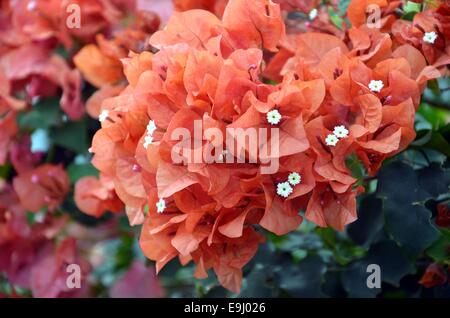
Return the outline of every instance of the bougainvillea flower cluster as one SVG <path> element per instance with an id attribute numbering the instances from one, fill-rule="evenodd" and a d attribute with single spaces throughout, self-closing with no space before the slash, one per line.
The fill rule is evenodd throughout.
<path id="1" fill-rule="evenodd" d="M 65 283 L 67 274 L 64 264 L 80 263 L 83 276 L 81 280 L 85 281 L 86 275 L 89 270 L 89 264 L 81 258 L 74 239 L 69 236 L 57 244 L 53 241 L 67 224 L 69 218 L 65 217 L 54 218 L 51 214 L 35 213 L 35 224 L 31 225 L 27 217 L 27 207 L 8 184 L 0 183 L 0 270 L 7 275 L 10 283 L 17 287 L 30 289 L 35 297 L 78 297 L 86 295 L 88 285 L 84 283 L 84 288 L 74 290 L 67 287 Z M 46 185 L 53 186 L 48 176 L 42 174 L 49 172 L 54 172 L 57 179 L 58 167 L 48 167 L 44 166 L 35 174 L 43 177 L 41 187 Z M 32 208 L 36 208 L 42 203 L 36 201 L 39 196 L 33 195 L 32 201 L 26 201 Z M 61 198 L 51 197 L 50 202 Z"/>
<path id="2" fill-rule="evenodd" d="M 288 2 L 281 5 L 265 0 L 230 0 L 221 10 L 223 2 L 178 3 L 178 9 L 203 8 L 215 13 L 196 9 L 184 12 L 175 12 L 165 27 L 151 36 L 149 43 L 151 50 L 134 52 L 121 60 L 128 85 L 119 94 L 104 100 L 98 113 L 102 128 L 96 133 L 92 143 L 93 163 L 106 180 L 104 186 L 96 185 L 91 191 L 96 200 L 111 199 L 107 189 L 112 189 L 123 202 L 132 225 L 143 223 L 140 244 L 145 255 L 156 262 L 158 271 L 176 256 L 183 265 L 192 261 L 196 264 L 195 277 L 204 279 L 212 268 L 222 285 L 235 292 L 240 291 L 242 268 L 255 254 L 263 238 L 260 227 L 281 236 L 296 229 L 305 217 L 319 226 L 341 230 L 357 218 L 356 197 L 363 189 L 345 163 L 352 156 L 359 158 L 371 175 L 375 175 L 384 160 L 404 150 L 415 138 L 414 118 L 426 81 L 440 77 L 449 61 L 448 5 L 428 10 L 416 15 L 412 23 L 395 19 L 394 10 L 401 4 L 397 1 L 351 1 L 348 14 L 353 27 L 340 32 L 331 29 L 318 31 L 308 24 L 304 32 L 287 33 L 281 8 L 289 10 Z M 279 160 L 279 170 L 269 174 L 262 173 L 262 155 L 253 163 L 220 162 L 206 163 L 174 163 L 172 154 L 178 150 L 172 136 L 180 127 L 194 134 L 194 121 L 202 124 L 200 150 L 222 143 L 205 134 L 206 128 L 214 128 L 225 133 L 227 128 L 256 129 L 277 128 L 279 132 L 278 152 L 264 155 Z M 382 29 L 371 28 L 363 22 L 367 19 L 365 7 L 370 3 L 378 4 L 382 10 Z M 242 146 L 249 160 L 250 146 L 244 142 Z M 90 214 L 101 215 L 97 202 Z M 307 13 L 318 4 L 303 8 Z M 310 19 L 325 13 L 316 11 Z M 230 153 L 215 154 L 226 158 Z"/>
<path id="3" fill-rule="evenodd" d="M 85 110 L 82 96 L 84 68 L 73 63 L 73 57 L 84 45 L 93 46 L 97 43 L 119 65 L 119 59 L 126 56 L 130 49 L 137 51 L 145 40 L 159 25 L 159 18 L 152 12 L 137 12 L 135 1 L 99 0 L 90 1 L 42 0 L 26 0 L 22 1 L 1 1 L 0 8 L 0 163 L 1 168 L 0 183 L 0 277 L 6 276 L 12 289 L 19 288 L 30 290 L 35 297 L 78 297 L 88 295 L 90 289 L 85 279 L 91 267 L 81 254 L 79 245 L 68 230 L 71 226 L 70 217 L 62 212 L 62 206 L 72 193 L 67 167 L 68 162 L 55 157 L 55 148 L 51 151 L 47 147 L 37 146 L 33 138 L 44 130 L 21 126 L 19 119 L 34 111 L 35 107 L 46 108 L 47 104 L 39 105 L 41 101 L 55 99 L 64 113 L 60 117 L 59 125 L 68 125 L 83 118 Z M 113 183 L 107 178 L 84 180 L 90 192 L 77 202 L 95 217 L 105 208 L 111 211 L 123 210 L 123 206 L 112 187 Z M 67 264 L 78 264 L 81 268 L 82 289 L 70 289 L 66 284 Z M 70 6 L 80 8 L 81 27 L 68 27 L 67 20 Z M 139 16 L 131 26 L 120 24 L 127 18 L 131 18 Z M 112 85 L 111 90 L 119 92 L 118 88 Z M 120 66 L 118 80 L 122 78 Z"/>

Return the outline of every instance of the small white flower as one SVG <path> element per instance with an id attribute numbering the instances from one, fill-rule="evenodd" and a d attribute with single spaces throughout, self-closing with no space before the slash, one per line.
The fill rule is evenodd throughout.
<path id="1" fill-rule="evenodd" d="M 277 194 L 285 198 L 286 198 L 291 194 L 293 190 L 291 186 L 288 182 L 285 182 L 277 184 Z"/>
<path id="2" fill-rule="evenodd" d="M 153 137 L 148 135 L 147 135 L 144 140 L 144 142 L 143 146 L 146 150 L 147 149 L 149 145 L 153 143 Z"/>
<path id="3" fill-rule="evenodd" d="M 423 37 L 423 41 L 427 43 L 434 44 L 434 43 L 438 36 L 437 35 L 434 31 L 430 32 L 426 32 Z"/>
<path id="4" fill-rule="evenodd" d="M 343 138 L 347 138 L 349 134 L 349 132 L 344 125 L 340 125 L 342 126 L 335 126 L 333 131 L 334 135 L 340 139 Z"/>
<path id="5" fill-rule="evenodd" d="M 289 174 L 288 178 L 288 182 L 292 185 L 294 186 L 297 185 L 301 183 L 301 176 L 300 174 L 296 172 L 293 172 Z"/>
<path id="6" fill-rule="evenodd" d="M 267 114 L 267 120 L 270 124 L 275 125 L 276 125 L 280 122 L 281 118 L 281 115 L 278 110 L 275 109 L 270 111 Z"/>
<path id="7" fill-rule="evenodd" d="M 99 116 L 99 118 L 98 118 L 100 122 L 104 122 L 109 116 L 109 111 L 107 110 L 102 110 L 102 111 Z"/>
<path id="8" fill-rule="evenodd" d="M 314 20 L 317 16 L 318 14 L 318 10 L 316 8 L 312 9 L 309 13 L 309 18 L 310 20 Z"/>
<path id="9" fill-rule="evenodd" d="M 157 127 L 154 121 L 152 120 L 150 120 L 147 126 L 147 134 L 151 136 L 157 128 Z"/>
<path id="10" fill-rule="evenodd" d="M 156 204 L 157 212 L 159 213 L 163 213 L 164 209 L 165 211 L 166 205 L 165 200 L 161 198 Z"/>
<path id="11" fill-rule="evenodd" d="M 337 142 L 338 144 L 339 139 L 333 134 L 329 134 L 326 138 L 326 140 L 325 138 L 326 145 L 331 146 L 336 146 Z"/>
<path id="12" fill-rule="evenodd" d="M 384 86 L 383 81 L 379 80 L 371 80 L 368 86 L 369 88 L 372 92 L 380 92 L 381 90 Z"/>

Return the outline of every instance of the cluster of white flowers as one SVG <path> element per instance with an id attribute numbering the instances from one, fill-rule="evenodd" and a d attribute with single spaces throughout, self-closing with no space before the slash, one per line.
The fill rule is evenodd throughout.
<path id="1" fill-rule="evenodd" d="M 381 92 L 381 91 L 384 86 L 384 85 L 383 81 L 379 80 L 371 80 L 368 86 L 369 89 L 373 92 L 377 92 L 377 93 Z"/>
<path id="2" fill-rule="evenodd" d="M 332 134 L 327 135 L 326 140 L 325 138 L 326 145 L 331 146 L 336 146 L 336 145 L 340 139 L 347 138 L 349 134 L 349 132 L 344 125 L 339 125 L 341 126 L 335 126 Z"/>
<path id="3" fill-rule="evenodd" d="M 276 125 L 281 121 L 281 117 L 282 117 L 278 110 L 274 109 L 267 113 L 267 121 L 272 125 Z"/>
<path id="4" fill-rule="evenodd" d="M 289 174 L 287 182 L 278 183 L 277 186 L 277 194 L 285 198 L 287 198 L 293 191 L 293 186 L 297 185 L 301 183 L 301 176 L 298 172 L 293 172 Z"/>
<path id="5" fill-rule="evenodd" d="M 147 133 L 144 140 L 144 144 L 143 145 L 145 149 L 147 149 L 149 145 L 153 143 L 153 134 L 154 132 L 157 128 L 155 122 L 152 120 L 150 120 L 147 126 Z"/>
<path id="6" fill-rule="evenodd" d="M 164 209 L 165 211 L 166 205 L 165 200 L 161 198 L 156 204 L 157 212 L 158 213 L 163 213 Z"/>
<path id="7" fill-rule="evenodd" d="M 430 44 L 434 44 L 438 36 L 435 32 L 431 31 L 433 32 L 426 32 L 423 37 L 423 41 Z"/>

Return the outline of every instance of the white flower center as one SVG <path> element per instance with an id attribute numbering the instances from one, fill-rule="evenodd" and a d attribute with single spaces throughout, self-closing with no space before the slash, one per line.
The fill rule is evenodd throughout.
<path id="1" fill-rule="evenodd" d="M 381 90 L 384 86 L 383 82 L 380 80 L 371 80 L 368 86 L 369 88 L 372 92 L 380 92 Z"/>
<path id="2" fill-rule="evenodd" d="M 430 32 L 426 32 L 423 37 L 423 41 L 427 43 L 434 44 L 438 36 L 437 35 L 434 31 Z"/>
<path id="3" fill-rule="evenodd" d="M 270 111 L 267 114 L 267 121 L 272 125 L 277 125 L 280 121 L 281 119 L 281 115 L 278 110 L 275 109 Z"/>
<path id="4" fill-rule="evenodd" d="M 333 134 L 340 139 L 343 138 L 347 138 L 349 134 L 349 132 L 344 125 L 340 125 L 342 126 L 335 126 L 334 129 Z"/>
<path id="5" fill-rule="evenodd" d="M 165 211 L 166 205 L 165 200 L 161 198 L 156 204 L 157 212 L 158 213 L 163 213 L 164 209 Z"/>
<path id="6" fill-rule="evenodd" d="M 301 178 L 300 174 L 296 172 L 293 172 L 289 174 L 288 178 L 288 182 L 292 185 L 294 186 L 300 184 L 301 182 Z"/>
<path id="7" fill-rule="evenodd" d="M 333 134 L 329 134 L 326 138 L 326 140 L 325 138 L 326 145 L 331 146 L 336 146 L 337 142 L 338 144 L 339 139 Z"/>
<path id="8" fill-rule="evenodd" d="M 285 198 L 286 198 L 291 194 L 293 190 L 291 186 L 288 182 L 283 182 L 278 184 L 277 185 L 277 194 Z"/>

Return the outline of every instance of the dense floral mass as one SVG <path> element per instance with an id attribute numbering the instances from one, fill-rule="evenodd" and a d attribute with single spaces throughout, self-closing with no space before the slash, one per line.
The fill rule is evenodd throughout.
<path id="1" fill-rule="evenodd" d="M 123 77 L 119 59 L 127 55 L 129 49 L 137 51 L 147 35 L 158 28 L 160 21 L 156 13 L 147 11 L 137 12 L 133 1 L 102 1 L 28 0 L 24 1 L 1 1 L 0 8 L 0 164 L 2 168 L 0 179 L 0 272 L 6 275 L 15 295 L 15 288 L 30 289 L 35 297 L 77 297 L 90 295 L 86 279 L 91 269 L 75 238 L 86 239 L 82 230 L 74 228 L 67 215 L 61 215 L 62 204 L 67 200 L 71 190 L 70 180 L 64 163 L 59 163 L 57 150 L 49 151 L 49 133 L 44 129 L 47 117 L 34 119 L 37 127 L 24 127 L 22 119 L 33 118 L 42 101 L 57 99 L 64 114 L 58 124 L 63 127 L 68 121 L 76 121 L 82 118 L 86 107 L 89 114 L 96 111 L 96 104 L 101 97 L 119 91 L 115 84 Z M 82 209 L 96 217 L 106 209 L 119 212 L 123 207 L 114 190 L 112 181 L 106 177 L 99 180 L 94 177 L 82 180 L 76 188 L 88 187 L 81 198 L 75 197 Z M 80 264 L 83 288 L 71 290 L 65 284 L 67 273 L 65 267 L 72 263 Z M 82 96 L 83 77 L 92 78 L 93 85 L 111 85 L 97 92 L 85 105 Z M 78 28 L 65 27 L 70 4 L 81 8 L 80 18 L 84 27 Z M 79 60 L 88 60 L 92 63 L 100 63 L 94 59 L 98 54 L 104 66 L 99 64 L 100 71 L 90 64 L 77 65 Z M 125 27 L 116 27 L 128 16 L 135 22 Z M 86 67 L 102 75 L 98 79 L 86 73 Z M 80 44 L 86 46 L 80 51 Z"/>
<path id="2" fill-rule="evenodd" d="M 78 263 L 85 283 L 97 264 L 99 246 L 91 238 L 91 230 L 78 227 L 68 215 L 61 212 L 75 206 L 94 221 L 106 220 L 97 234 L 106 240 L 121 234 L 114 230 L 123 211 L 131 226 L 140 226 L 139 245 L 143 254 L 156 263 L 156 273 L 177 257 L 180 265 L 195 264 L 194 277 L 202 279 L 214 272 L 222 286 L 235 293 L 240 293 L 244 266 L 251 261 L 270 235 L 280 236 L 295 232 L 303 222 L 342 232 L 360 216 L 357 200 L 370 190 L 367 182 L 354 173 L 350 162 L 361 162 L 367 181 L 376 178 L 385 161 L 407 150 L 417 137 L 415 122 L 425 89 L 450 73 L 450 7 L 444 2 L 423 3 L 380 0 L 350 1 L 340 18 L 340 1 L 250 0 L 97 1 L 27 0 L 15 5 L 13 0 L 0 3 L 0 182 L 0 273 L 5 273 L 10 285 L 28 289 L 37 297 L 88 297 L 92 292 L 87 287 L 74 291 L 66 288 L 64 265 Z M 136 261 L 110 292 L 118 297 L 136 292 L 125 283 L 139 284 L 141 279 L 153 287 L 136 296 L 162 296 L 157 280 L 141 261 Z M 87 115 L 99 122 L 83 128 L 94 134 L 90 146 L 77 152 L 77 135 L 48 136 L 46 122 L 60 129 L 83 122 Z M 427 288 L 446 283 L 448 274 L 440 264 L 429 265 L 419 283 Z M 33 118 L 35 109 L 54 98 L 62 111 L 60 118 Z M 80 28 L 66 27 L 67 7 L 73 3 L 81 9 Z M 436 225 L 449 227 L 446 201 L 437 203 Z M 90 161 L 99 172 L 74 174 L 73 169 Z M 375 22 L 368 7 L 375 8 Z M 419 5 L 413 16 L 407 11 Z M 173 10 L 170 19 L 166 19 L 167 10 Z M 61 138 L 67 140 L 61 150 Z M 45 267 L 47 275 L 38 274 Z M 266 168 L 275 163 L 275 170 Z"/>
<path id="3" fill-rule="evenodd" d="M 210 267 L 214 270 L 221 284 L 238 293 L 242 278 L 241 268 L 253 257 L 263 239 L 256 225 L 281 236 L 295 230 L 303 220 L 298 211 L 305 211 L 304 217 L 322 227 L 331 227 L 340 230 L 357 218 L 356 197 L 362 190 L 346 165 L 346 159 L 355 154 L 374 176 L 384 160 L 404 150 L 415 138 L 414 116 L 427 81 L 440 77 L 450 62 L 448 51 L 449 29 L 445 6 L 417 14 L 412 22 L 394 19 L 393 8 L 401 3 L 384 3 L 381 7 L 384 14 L 382 30 L 371 28 L 364 23 L 366 13 L 360 1 L 350 3 L 348 15 L 353 26 L 343 36 L 312 30 L 287 34 L 280 6 L 270 1 L 230 0 L 220 18 L 203 9 L 174 13 L 164 29 L 153 34 L 149 41 L 153 52 L 134 53 L 122 61 L 128 85 L 121 93 L 104 101 L 101 108 L 102 129 L 97 132 L 92 143 L 93 165 L 113 181 L 116 194 L 124 202 L 131 224 L 143 223 L 140 244 L 146 256 L 156 261 L 158 270 L 176 256 L 183 265 L 193 260 L 196 265 L 195 277 L 205 278 Z M 279 170 L 271 174 L 261 173 L 261 157 L 254 163 L 195 163 L 173 164 L 171 153 L 178 151 L 172 134 L 180 126 L 192 132 L 194 120 L 202 122 L 204 128 L 213 127 L 223 132 L 228 128 L 258 129 L 271 126 L 279 129 L 278 154 L 265 154 L 279 160 Z M 204 152 L 222 143 L 202 133 L 200 146 Z M 198 3 L 199 7 L 216 12 L 216 6 Z M 250 144 L 242 145 L 249 160 Z"/>

